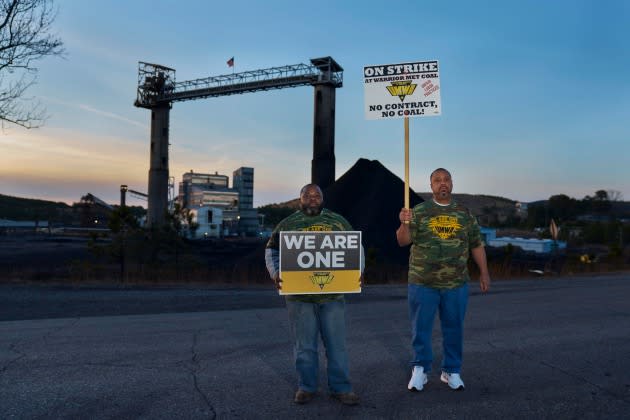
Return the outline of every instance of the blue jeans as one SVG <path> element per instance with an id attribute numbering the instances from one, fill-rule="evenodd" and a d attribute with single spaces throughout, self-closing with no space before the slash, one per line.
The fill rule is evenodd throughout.
<path id="1" fill-rule="evenodd" d="M 468 285 L 466 283 L 460 287 L 453 289 L 438 289 L 415 284 L 408 284 L 408 294 L 409 310 L 412 332 L 413 359 L 410 363 L 415 366 L 423 366 L 425 372 L 430 372 L 433 359 L 431 338 L 436 311 L 440 310 L 439 315 L 443 340 L 443 353 L 442 370 L 448 373 L 460 373 L 462 361 L 463 335 L 463 325 L 468 299 Z"/>
<path id="2" fill-rule="evenodd" d="M 298 376 L 298 388 L 310 392 L 316 392 L 318 388 L 318 374 L 319 368 L 318 341 L 320 334 L 326 351 L 327 363 L 328 389 L 332 393 L 343 393 L 352 391 L 349 376 L 348 358 L 345 346 L 345 303 L 343 299 L 320 303 L 312 303 L 290 300 L 286 300 L 289 317 L 289 323 L 295 344 L 294 351 L 296 368 Z"/>

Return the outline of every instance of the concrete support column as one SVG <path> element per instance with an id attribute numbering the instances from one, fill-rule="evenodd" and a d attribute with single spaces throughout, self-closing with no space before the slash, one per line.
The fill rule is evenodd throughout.
<path id="1" fill-rule="evenodd" d="M 121 208 L 126 206 L 126 194 L 128 190 L 128 189 L 127 185 L 121 185 L 120 188 L 120 206 Z"/>
<path id="2" fill-rule="evenodd" d="M 335 99 L 336 89 L 333 85 L 327 84 L 316 84 L 314 87 L 314 124 L 313 153 L 311 182 L 317 184 L 323 189 L 331 185 L 335 182 L 335 156 L 334 152 L 335 134 Z"/>
<path id="3" fill-rule="evenodd" d="M 168 206 L 169 150 L 168 152 L 169 140 L 169 131 L 170 103 L 162 106 L 151 109 L 151 138 L 150 161 L 148 193 L 147 228 L 158 227 L 165 223 L 165 218 Z"/>

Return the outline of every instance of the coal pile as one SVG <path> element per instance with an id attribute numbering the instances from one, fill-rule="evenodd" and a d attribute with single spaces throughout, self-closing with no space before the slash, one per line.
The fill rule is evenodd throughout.
<path id="1" fill-rule="evenodd" d="M 409 254 L 409 247 L 402 248 L 398 246 L 395 233 L 400 224 L 398 215 L 404 204 L 404 182 L 385 167 L 377 160 L 370 160 L 361 158 L 343 175 L 332 185 L 324 191 L 324 206 L 329 209 L 342 215 L 351 223 L 354 229 L 362 231 L 364 246 L 368 255 L 368 262 L 373 257 L 378 262 L 389 262 L 407 264 Z M 411 208 L 423 201 L 413 190 L 409 189 Z"/>

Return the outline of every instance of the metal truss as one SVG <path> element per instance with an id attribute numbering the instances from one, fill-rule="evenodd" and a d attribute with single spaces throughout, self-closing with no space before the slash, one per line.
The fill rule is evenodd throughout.
<path id="1" fill-rule="evenodd" d="M 139 62 L 138 88 L 135 106 L 149 108 L 169 105 L 173 102 L 245 93 L 250 92 L 308 85 L 329 84 L 335 87 L 341 87 L 343 82 L 343 69 L 330 57 L 311 59 L 311 64 L 299 64 L 223 75 L 181 82 L 175 82 L 175 70 L 161 65 Z"/>

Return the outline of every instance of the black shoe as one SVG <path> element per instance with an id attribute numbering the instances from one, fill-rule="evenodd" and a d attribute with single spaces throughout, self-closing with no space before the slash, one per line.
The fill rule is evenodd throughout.
<path id="1" fill-rule="evenodd" d="M 349 392 L 345 393 L 337 393 L 331 394 L 331 398 L 335 399 L 341 402 L 342 404 L 351 406 L 358 405 L 360 400 L 359 396 L 353 392 Z"/>
<path id="2" fill-rule="evenodd" d="M 305 404 L 311 401 L 314 397 L 315 393 L 310 392 L 300 389 L 295 393 L 294 400 L 295 404 Z"/>

